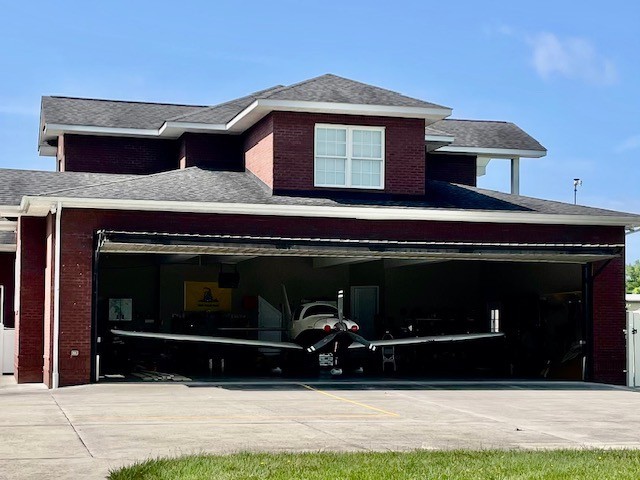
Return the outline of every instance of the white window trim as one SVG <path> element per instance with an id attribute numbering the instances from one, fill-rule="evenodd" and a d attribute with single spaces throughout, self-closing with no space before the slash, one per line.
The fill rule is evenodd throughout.
<path id="1" fill-rule="evenodd" d="M 324 124 L 320 123 L 314 125 L 314 136 L 313 140 L 314 148 L 314 187 L 333 188 L 344 188 L 374 190 L 384 190 L 385 186 L 385 177 L 386 155 L 385 147 L 386 131 L 385 127 L 379 127 L 352 125 L 332 124 Z M 341 129 L 346 129 L 346 155 L 345 178 L 345 185 L 319 184 L 316 180 L 316 162 L 317 158 L 316 147 L 316 137 L 318 128 Z M 380 186 L 357 186 L 351 184 L 351 177 L 352 149 L 353 149 L 352 140 L 353 130 L 365 130 L 381 132 L 382 136 L 381 141 L 381 169 L 380 176 L 381 182 Z M 378 159 L 361 159 L 364 160 L 371 160 L 378 161 Z"/>

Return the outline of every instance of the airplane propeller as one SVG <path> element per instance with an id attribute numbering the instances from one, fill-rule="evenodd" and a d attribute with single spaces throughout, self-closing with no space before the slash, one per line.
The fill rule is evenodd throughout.
<path id="1" fill-rule="evenodd" d="M 349 335 L 353 341 L 362 345 L 369 349 L 370 351 L 374 351 L 376 350 L 376 346 L 372 344 L 372 343 L 361 336 L 356 334 L 352 332 L 348 332 Z"/>
<path id="2" fill-rule="evenodd" d="M 311 353 L 322 348 L 334 340 L 336 336 L 340 333 L 342 333 L 340 331 L 336 331 L 336 332 L 330 334 L 326 336 L 319 341 L 315 344 L 307 348 L 307 352 Z"/>
<path id="3" fill-rule="evenodd" d="M 349 331 L 341 329 L 330 334 L 323 338 L 315 344 L 307 348 L 307 352 L 312 353 L 322 348 L 333 341 L 337 335 L 344 332 L 348 334 L 352 341 L 360 344 L 372 351 L 376 351 L 376 346 L 361 336 Z"/>

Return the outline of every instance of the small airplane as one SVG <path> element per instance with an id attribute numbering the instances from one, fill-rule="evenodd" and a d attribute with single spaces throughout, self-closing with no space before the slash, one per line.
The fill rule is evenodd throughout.
<path id="1" fill-rule="evenodd" d="M 340 357 L 350 349 L 365 348 L 373 352 L 379 347 L 388 347 L 412 345 L 440 342 L 451 342 L 470 341 L 489 338 L 504 337 L 504 332 L 421 336 L 401 338 L 389 338 L 378 340 L 368 340 L 358 334 L 359 326 L 356 322 L 344 318 L 344 292 L 339 290 L 337 303 L 328 301 L 303 302 L 292 315 L 286 289 L 283 284 L 284 312 L 283 316 L 287 323 L 290 341 L 271 341 L 235 338 L 231 337 L 131 331 L 116 329 L 110 331 L 115 335 L 126 337 L 145 338 L 174 341 L 238 346 L 259 348 L 265 347 L 283 350 L 303 351 L 310 354 L 319 353 L 321 366 L 332 366 L 331 375 L 342 375 Z M 264 329 L 240 329 L 232 328 L 231 330 L 266 330 Z"/>

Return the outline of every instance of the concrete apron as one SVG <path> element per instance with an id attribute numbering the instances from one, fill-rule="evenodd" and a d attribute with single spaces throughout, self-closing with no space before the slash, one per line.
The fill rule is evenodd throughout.
<path id="1" fill-rule="evenodd" d="M 243 451 L 339 451 L 468 449 L 640 448 L 640 394 L 626 388 L 583 383 L 366 381 L 254 382 L 243 380 L 238 382 L 176 384 L 146 383 L 99 384 L 48 390 L 41 385 L 5 385 L 0 388 L 0 479 L 41 478 L 104 478 L 110 469 L 151 457 L 180 455 L 204 452 L 222 454 Z"/>

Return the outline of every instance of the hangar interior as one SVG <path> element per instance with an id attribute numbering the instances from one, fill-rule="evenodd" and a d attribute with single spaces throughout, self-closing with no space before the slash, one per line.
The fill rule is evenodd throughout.
<path id="1" fill-rule="evenodd" d="M 276 255 L 106 252 L 98 256 L 95 298 L 96 370 L 101 379 L 143 379 L 151 372 L 169 372 L 177 378 L 203 379 L 208 377 L 269 375 L 278 366 L 284 375 L 319 374 L 314 367 L 301 372 L 300 365 L 317 365 L 317 361 L 263 348 L 196 344 L 155 339 L 123 338 L 109 332 L 113 329 L 234 337 L 252 339 L 288 340 L 280 313 L 283 309 L 282 285 L 286 286 L 292 309 L 306 300 L 335 300 L 338 290 L 345 290 L 345 315 L 359 323 L 361 336 L 378 340 L 388 333 L 396 337 L 501 331 L 505 337 L 463 342 L 394 347 L 393 362 L 384 362 L 384 351 L 354 353 L 353 366 L 363 366 L 363 375 L 417 376 L 435 378 L 532 378 L 583 379 L 585 361 L 580 342 L 585 339 L 585 318 L 582 307 L 582 265 L 578 263 L 494 260 L 420 259 Z M 215 287 L 216 307 L 192 310 L 187 303 L 188 284 L 194 284 L 200 293 L 207 282 Z"/>

